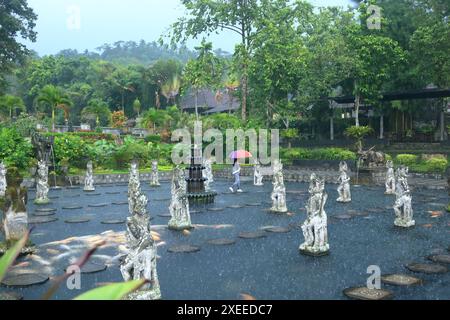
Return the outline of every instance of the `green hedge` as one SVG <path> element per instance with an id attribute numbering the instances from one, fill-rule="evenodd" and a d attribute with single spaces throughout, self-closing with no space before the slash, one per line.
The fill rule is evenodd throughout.
<path id="1" fill-rule="evenodd" d="M 429 159 L 423 159 L 417 155 L 409 154 L 398 154 L 394 161 L 396 165 L 404 165 L 409 167 L 411 171 L 419 173 L 444 173 L 449 165 L 448 161 L 445 157 L 441 156 L 433 157 Z"/>
<path id="2" fill-rule="evenodd" d="M 19 133 L 17 129 L 13 128 L 0 128 L 0 161 L 3 161 L 7 167 L 16 167 L 21 170 L 28 169 L 32 160 L 33 153 L 33 149 L 32 144 Z"/>
<path id="3" fill-rule="evenodd" d="M 295 160 L 337 160 L 341 161 L 346 160 L 346 161 L 357 160 L 357 154 L 349 150 L 340 148 L 318 148 L 314 149 L 298 148 L 282 148 L 280 154 L 282 159 L 289 162 Z"/>

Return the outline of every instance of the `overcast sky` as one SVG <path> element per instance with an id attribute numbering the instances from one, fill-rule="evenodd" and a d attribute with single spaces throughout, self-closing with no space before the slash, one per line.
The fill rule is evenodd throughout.
<path id="1" fill-rule="evenodd" d="M 93 50 L 105 43 L 113 43 L 120 40 L 127 41 L 138 41 L 142 39 L 152 41 L 159 39 L 160 35 L 166 32 L 170 25 L 183 15 L 184 9 L 179 0 L 28 0 L 29 4 L 38 15 L 38 19 L 36 29 L 38 36 L 36 43 L 27 43 L 28 47 L 36 51 L 41 55 L 54 54 L 63 49 Z M 215 48 L 221 48 L 227 51 L 232 51 L 239 39 L 231 33 L 224 32 L 211 38 Z M 346 7 L 350 4 L 350 0 L 310 0 L 310 2 L 317 6 L 337 5 Z M 187 45 L 191 47 L 196 44 L 192 42 Z M 79 11 L 79 19 L 76 18 Z"/>

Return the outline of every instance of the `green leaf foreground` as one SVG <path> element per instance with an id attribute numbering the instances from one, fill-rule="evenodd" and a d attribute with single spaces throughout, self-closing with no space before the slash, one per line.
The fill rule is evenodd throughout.
<path id="1" fill-rule="evenodd" d="M 123 283 L 117 283 L 108 285 L 98 288 L 92 290 L 82 294 L 75 298 L 74 300 L 121 300 L 127 295 L 137 290 L 144 285 L 148 281 L 144 280 L 136 280 Z"/>
<path id="2" fill-rule="evenodd" d="M 29 237 L 29 233 L 27 233 L 21 240 L 17 241 L 15 245 L 10 249 L 6 252 L 0 260 L 0 282 L 3 280 L 8 270 L 14 262 L 27 242 Z"/>

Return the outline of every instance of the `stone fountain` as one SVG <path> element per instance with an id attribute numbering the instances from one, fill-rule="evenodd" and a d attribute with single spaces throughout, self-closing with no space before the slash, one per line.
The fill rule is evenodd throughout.
<path id="1" fill-rule="evenodd" d="M 273 203 L 272 207 L 269 211 L 276 213 L 287 213 L 288 211 L 286 204 L 286 189 L 284 184 L 283 167 L 282 163 L 278 160 L 275 160 L 273 167 L 273 191 L 271 195 L 272 203 Z"/>
<path id="2" fill-rule="evenodd" d="M 386 179 L 385 184 L 386 190 L 385 194 L 388 195 L 395 195 L 396 183 L 395 175 L 394 166 L 393 162 L 390 160 L 389 159 L 386 163 L 387 170 L 386 175 Z"/>
<path id="3" fill-rule="evenodd" d="M 147 208 L 148 199 L 145 194 L 141 191 L 139 174 L 137 161 L 133 161 L 131 165 L 128 192 L 129 211 L 130 215 L 127 219 L 127 230 L 126 235 L 128 252 L 126 257 L 120 267 L 124 281 L 145 279 L 150 281 L 137 291 L 127 296 L 126 300 L 157 300 L 161 299 L 161 295 L 156 265 L 157 251 L 155 241 L 151 233 L 150 222 L 150 217 Z"/>
<path id="4" fill-rule="evenodd" d="M 190 229 L 192 228 L 190 213 L 189 208 L 189 201 L 186 195 L 186 190 L 185 177 L 184 173 L 182 169 L 177 166 L 174 170 L 173 175 L 171 191 L 172 197 L 171 203 L 169 207 L 171 218 L 168 224 L 169 229 L 178 231 Z"/>
<path id="5" fill-rule="evenodd" d="M 48 197 L 49 188 L 48 181 L 48 169 L 47 162 L 43 160 L 38 161 L 38 166 L 36 180 L 36 198 L 34 202 L 35 204 L 40 205 L 44 205 L 49 203 L 50 201 Z"/>
<path id="6" fill-rule="evenodd" d="M 340 164 L 339 169 L 340 175 L 338 180 L 340 184 L 337 191 L 338 191 L 339 196 L 337 200 L 337 202 L 342 203 L 347 203 L 351 202 L 350 180 L 351 180 L 348 174 L 348 166 L 346 162 L 342 161 Z"/>
<path id="7" fill-rule="evenodd" d="M 258 161 L 257 161 L 254 166 L 254 186 L 264 186 L 263 179 L 264 177 L 261 171 L 261 166 Z"/>
<path id="8" fill-rule="evenodd" d="M 307 214 L 307 218 L 302 227 L 303 234 L 306 241 L 301 245 L 299 249 L 302 254 L 314 256 L 320 256 L 327 255 L 329 251 L 327 223 L 327 215 L 324 209 L 328 198 L 328 196 L 325 192 L 325 184 L 324 179 L 318 177 L 314 174 L 312 174 L 309 188 L 310 198 L 309 198 L 306 206 Z"/>
<path id="9" fill-rule="evenodd" d="M 95 191 L 94 181 L 93 174 L 93 165 L 92 161 L 89 161 L 87 164 L 87 169 L 86 173 L 85 182 L 84 191 L 88 192 L 92 192 Z"/>
<path id="10" fill-rule="evenodd" d="M 27 201 L 28 197 L 26 188 L 21 186 L 23 178 L 20 174 L 18 169 L 13 167 L 7 171 L 6 178 L 7 187 L 4 196 L 0 198 L 1 205 L 4 215 L 2 221 L 2 225 L 5 236 L 6 244 L 4 245 L 0 245 L 0 255 L 4 254 L 6 250 L 10 248 L 14 243 L 23 238 L 28 231 L 28 224 Z M 22 254 L 28 254 L 34 252 L 33 247 L 29 244 L 24 248 L 22 250 Z"/>
<path id="11" fill-rule="evenodd" d="M 156 161 L 152 161 L 151 175 L 150 178 L 150 185 L 153 187 L 158 187 L 160 186 L 159 177 L 158 166 L 158 162 Z"/>
<path id="12" fill-rule="evenodd" d="M 203 171 L 205 168 L 202 164 L 202 154 L 201 150 L 197 146 L 193 146 L 191 150 L 191 162 L 190 166 L 185 169 L 189 170 L 189 175 L 186 179 L 187 185 L 187 196 L 191 205 L 194 204 L 209 204 L 214 202 L 217 193 L 212 191 L 206 191 L 205 184 L 206 179 L 203 176 Z"/>
<path id="13" fill-rule="evenodd" d="M 396 197 L 396 201 L 394 205 L 394 209 L 396 217 L 394 224 L 399 227 L 407 228 L 411 227 L 415 225 L 415 221 L 413 220 L 412 197 L 409 187 L 407 178 L 409 170 L 408 167 L 401 166 L 397 171 Z"/>

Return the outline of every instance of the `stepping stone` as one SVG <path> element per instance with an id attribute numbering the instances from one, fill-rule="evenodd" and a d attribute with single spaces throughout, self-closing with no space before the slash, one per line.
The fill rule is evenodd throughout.
<path id="1" fill-rule="evenodd" d="M 64 210 L 78 210 L 84 208 L 81 206 L 65 206 L 61 208 Z"/>
<path id="2" fill-rule="evenodd" d="M 349 213 L 350 216 L 355 217 L 365 217 L 369 216 L 369 213 L 365 212 L 355 212 L 353 213 Z"/>
<path id="3" fill-rule="evenodd" d="M 233 239 L 227 239 L 223 238 L 225 239 L 216 239 L 207 241 L 208 244 L 219 246 L 226 246 L 235 244 L 237 242 Z"/>
<path id="4" fill-rule="evenodd" d="M 117 206 L 128 205 L 128 202 L 124 202 L 126 201 L 122 202 L 113 202 L 112 204 Z"/>
<path id="5" fill-rule="evenodd" d="M 172 217 L 170 213 L 166 213 L 164 214 L 160 214 L 156 215 L 159 217 L 166 218 L 171 218 Z M 192 213 L 191 211 L 190 213 Z"/>
<path id="6" fill-rule="evenodd" d="M 263 231 L 257 231 L 255 232 L 243 232 L 239 234 L 239 238 L 246 239 L 258 239 L 267 237 L 266 233 Z"/>
<path id="7" fill-rule="evenodd" d="M 208 208 L 207 211 L 216 212 L 220 212 L 225 210 L 225 208 L 221 208 L 218 207 L 214 208 Z"/>
<path id="8" fill-rule="evenodd" d="M 58 220 L 59 219 L 47 216 L 37 216 L 29 218 L 28 223 L 31 224 L 44 224 L 54 222 Z"/>
<path id="9" fill-rule="evenodd" d="M 333 216 L 331 217 L 337 219 L 342 220 L 348 220 L 354 218 L 351 215 L 347 214 L 344 214 L 340 215 Z"/>
<path id="10" fill-rule="evenodd" d="M 345 295 L 350 298 L 360 300 L 385 300 L 390 299 L 393 297 L 393 293 L 391 291 L 380 289 L 369 289 L 366 287 L 358 287 L 354 288 L 350 288 L 346 289 L 343 291 L 344 295 Z"/>
<path id="11" fill-rule="evenodd" d="M 77 190 L 82 188 L 78 186 L 70 186 L 65 189 L 72 190 Z"/>
<path id="12" fill-rule="evenodd" d="M 436 274 L 445 273 L 448 271 L 446 267 L 438 264 L 434 264 L 416 263 L 411 263 L 413 264 L 406 265 L 406 268 L 413 272 L 429 274 Z"/>
<path id="13" fill-rule="evenodd" d="M 70 224 L 80 224 L 90 222 L 90 219 L 86 218 L 75 218 L 66 220 L 65 219 L 65 223 Z"/>
<path id="14" fill-rule="evenodd" d="M 95 208 L 105 207 L 109 205 L 108 203 L 102 203 L 98 204 L 92 204 L 88 205 L 88 207 Z"/>
<path id="15" fill-rule="evenodd" d="M 113 185 L 100 185 L 101 187 L 106 188 L 111 188 L 115 186 Z"/>
<path id="16" fill-rule="evenodd" d="M 59 196 L 49 196 L 48 198 L 51 200 L 59 199 Z"/>
<path id="17" fill-rule="evenodd" d="M 401 286 L 405 286 L 418 285 L 424 283 L 421 279 L 407 275 L 403 274 L 389 274 L 391 275 L 386 275 L 381 277 L 382 282 L 390 285 Z"/>
<path id="18" fill-rule="evenodd" d="M 47 213 L 51 212 L 55 212 L 58 210 L 54 208 L 39 208 L 35 210 L 36 212 Z"/>
<path id="19" fill-rule="evenodd" d="M 194 253 L 200 251 L 201 248 L 197 246 L 187 245 L 181 245 L 177 246 L 174 246 L 168 249 L 168 252 L 173 253 Z"/>
<path id="20" fill-rule="evenodd" d="M 81 273 L 84 274 L 89 274 L 101 272 L 106 270 L 107 268 L 107 266 L 106 265 L 102 263 L 90 262 L 88 261 L 81 269 Z M 65 270 L 66 272 L 66 269 Z"/>
<path id="21" fill-rule="evenodd" d="M 86 196 L 92 197 L 95 196 L 99 196 L 102 194 L 100 193 L 86 193 Z"/>
<path id="22" fill-rule="evenodd" d="M 168 198 L 160 198 L 159 199 L 155 199 L 152 201 L 160 202 L 169 201 L 172 199 Z"/>
<path id="23" fill-rule="evenodd" d="M 69 195 L 66 197 L 71 198 L 77 198 L 82 196 L 79 194 L 75 195 Z"/>
<path id="24" fill-rule="evenodd" d="M 263 230 L 270 233 L 288 233 L 292 230 L 290 228 L 282 227 L 264 227 Z"/>
<path id="25" fill-rule="evenodd" d="M 227 206 L 227 208 L 236 209 L 240 209 L 245 207 L 245 205 L 229 205 L 231 206 Z"/>
<path id="26" fill-rule="evenodd" d="M 47 217 L 56 215 L 56 212 L 37 212 L 32 214 L 34 215 L 32 216 L 39 217 Z"/>
<path id="27" fill-rule="evenodd" d="M 12 292 L 3 292 L 5 293 L 0 293 L 0 301 L 12 301 L 23 300 L 23 296 L 19 295 L 18 293 Z"/>
<path id="28" fill-rule="evenodd" d="M 450 255 L 443 254 L 440 254 L 436 255 L 432 255 L 428 257 L 427 258 L 432 261 L 438 263 L 446 264 L 450 264 Z"/>
<path id="29" fill-rule="evenodd" d="M 101 222 L 101 224 L 108 225 L 114 225 L 125 224 L 126 222 L 126 220 L 122 220 L 116 219 L 118 220 L 111 219 L 113 220 L 106 220 Z"/>
<path id="30" fill-rule="evenodd" d="M 121 192 L 106 192 L 107 195 L 116 195 L 121 194 Z"/>
<path id="31" fill-rule="evenodd" d="M 48 275 L 33 273 L 23 273 L 21 274 L 13 275 L 5 277 L 5 278 L 1 283 L 9 287 L 25 287 L 35 285 L 42 284 L 48 281 L 49 279 Z"/>
<path id="32" fill-rule="evenodd" d="M 192 210 L 191 209 L 190 214 L 199 214 L 203 213 L 203 211 L 197 210 Z"/>
<path id="33" fill-rule="evenodd" d="M 245 205 L 249 207 L 255 207 L 260 206 L 263 204 L 261 203 L 249 203 Z"/>

